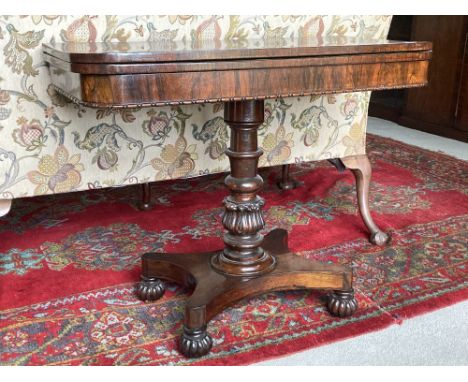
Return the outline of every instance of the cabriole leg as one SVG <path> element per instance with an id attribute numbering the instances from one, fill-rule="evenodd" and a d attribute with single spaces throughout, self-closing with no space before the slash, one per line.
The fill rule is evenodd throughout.
<path id="1" fill-rule="evenodd" d="M 389 243 L 390 239 L 390 235 L 381 230 L 375 223 L 371 217 L 369 205 L 368 201 L 370 180 L 372 171 L 370 162 L 367 155 L 358 155 L 354 156 L 351 156 L 339 159 L 344 166 L 352 171 L 355 177 L 357 193 L 358 205 L 360 213 L 365 224 L 371 233 L 370 238 L 371 243 L 381 246 Z"/>

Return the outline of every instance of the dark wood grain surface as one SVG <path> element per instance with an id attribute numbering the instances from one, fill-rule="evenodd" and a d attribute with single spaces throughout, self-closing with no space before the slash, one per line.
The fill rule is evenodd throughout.
<path id="1" fill-rule="evenodd" d="M 426 84 L 428 65 L 431 54 L 431 44 L 426 42 L 406 42 L 337 38 L 322 41 L 276 40 L 272 41 L 252 40 L 240 43 L 210 43 L 194 45 L 182 42 L 167 44 L 145 42 L 135 43 L 118 43 L 66 44 L 44 45 L 44 57 L 51 69 L 52 82 L 58 91 L 75 102 L 91 107 L 133 107 L 245 100 L 344 92 L 421 86 Z"/>

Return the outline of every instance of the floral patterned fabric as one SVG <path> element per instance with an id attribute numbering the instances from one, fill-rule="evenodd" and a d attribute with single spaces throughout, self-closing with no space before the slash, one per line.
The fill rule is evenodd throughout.
<path id="1" fill-rule="evenodd" d="M 49 71 L 43 60 L 41 44 L 46 42 L 141 41 L 170 41 L 185 40 L 195 43 L 202 40 L 299 38 L 313 35 L 319 39 L 329 36 L 361 36 L 386 39 L 391 18 L 387 16 L 183 16 L 0 16 L 0 51 L 3 57 L 0 69 L 0 198 L 6 199 L 114 186 L 201 175 L 229 170 L 229 161 L 224 153 L 229 141 L 229 128 L 223 123 L 223 104 L 210 104 L 136 109 L 106 110 L 83 108 L 69 102 L 54 91 L 50 84 Z M 368 103 L 370 91 L 344 94 L 267 100 L 265 104 L 265 122 L 259 130 L 259 142 L 265 153 L 260 159 L 260 166 L 266 166 L 341 157 L 364 153 Z"/>

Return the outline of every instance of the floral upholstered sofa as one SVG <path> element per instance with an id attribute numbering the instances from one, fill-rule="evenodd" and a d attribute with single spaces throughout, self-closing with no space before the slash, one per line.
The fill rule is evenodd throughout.
<path id="1" fill-rule="evenodd" d="M 180 40 L 195 42 L 208 39 L 217 42 L 232 39 L 278 39 L 315 37 L 319 41 L 331 36 L 386 38 L 392 17 L 386 16 L 183 16 L 0 16 L 0 47 L 2 55 L 0 74 L 0 216 L 8 212 L 12 199 L 106 187 L 111 187 L 186 177 L 191 177 L 229 170 L 229 161 L 224 153 L 229 137 L 229 130 L 223 120 L 222 104 L 212 104 L 113 110 L 87 109 L 73 104 L 55 92 L 50 84 L 50 73 L 42 58 L 42 42 L 88 42 L 163 41 L 168 44 Z M 362 172 L 368 164 L 365 154 L 365 140 L 369 91 L 343 94 L 267 100 L 265 106 L 265 122 L 259 131 L 259 142 L 264 151 L 260 161 L 260 167 L 328 159 L 342 160 L 345 167 Z M 355 158 L 365 158 L 359 165 Z"/>

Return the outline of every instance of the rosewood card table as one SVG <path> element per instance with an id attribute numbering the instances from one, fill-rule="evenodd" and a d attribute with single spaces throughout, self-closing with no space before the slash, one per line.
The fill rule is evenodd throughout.
<path id="1" fill-rule="evenodd" d="M 259 195 L 263 182 L 257 171 L 258 161 L 262 153 L 257 144 L 257 130 L 264 120 L 264 100 L 270 98 L 420 86 L 426 83 L 432 44 L 425 42 L 402 42 L 382 40 L 355 40 L 339 38 L 334 40 L 301 42 L 293 40 L 225 42 L 221 44 L 191 46 L 182 42 L 167 45 L 147 42 L 123 43 L 56 44 L 44 45 L 43 50 L 56 90 L 76 103 L 95 108 L 121 108 L 216 102 L 224 102 L 224 120 L 231 130 L 230 145 L 225 154 L 230 158 L 231 171 L 224 181 L 231 194 L 224 199 L 225 209 L 222 222 L 225 229 L 224 248 L 207 253 L 181 254 L 146 253 L 142 257 L 142 280 L 138 286 L 139 297 L 148 301 L 159 299 L 164 293 L 163 279 L 172 280 L 195 290 L 186 303 L 184 330 L 180 340 L 180 351 L 189 358 L 207 354 L 213 345 L 207 330 L 208 321 L 225 308 L 246 297 L 272 291 L 311 288 L 329 290 L 327 306 L 331 314 L 341 317 L 351 316 L 358 309 L 353 289 L 352 271 L 349 267 L 311 262 L 291 253 L 287 244 L 287 232 L 278 228 L 264 237 L 260 232 L 264 227 L 262 212 L 264 201 Z"/>

